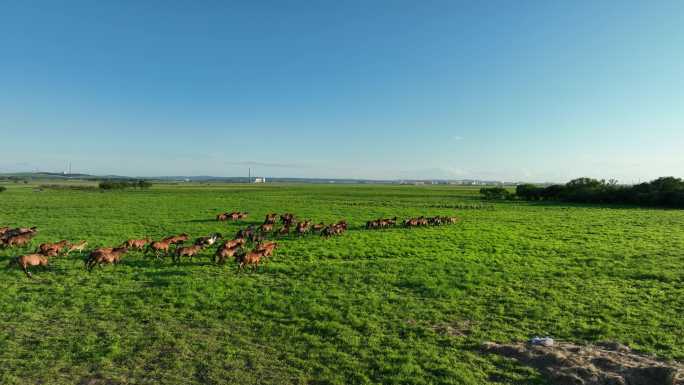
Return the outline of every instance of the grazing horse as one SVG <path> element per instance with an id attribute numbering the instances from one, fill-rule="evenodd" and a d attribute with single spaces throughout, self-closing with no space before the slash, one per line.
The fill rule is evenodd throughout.
<path id="1" fill-rule="evenodd" d="M 74 251 L 83 252 L 87 246 L 88 242 L 84 240 L 81 241 L 77 243 L 71 244 L 67 246 L 66 255 L 68 255 L 72 252 Z"/>
<path id="2" fill-rule="evenodd" d="M 221 213 L 217 215 L 216 218 L 217 221 L 224 221 L 228 220 L 229 216 L 229 214 L 227 213 Z"/>
<path id="3" fill-rule="evenodd" d="M 28 266 L 39 266 L 46 267 L 48 264 L 48 259 L 46 256 L 39 254 L 26 254 L 28 255 L 23 255 L 11 261 L 8 266 L 11 266 L 13 264 L 18 264 L 23 271 L 24 271 L 28 278 L 32 278 L 32 274 L 28 270 Z"/>
<path id="4" fill-rule="evenodd" d="M 90 272 L 96 266 L 100 266 L 104 264 L 117 264 L 120 262 L 121 258 L 128 250 L 128 248 L 124 246 L 115 248 L 110 251 L 108 250 L 96 250 L 91 253 L 86 263 L 86 267 Z"/>
<path id="5" fill-rule="evenodd" d="M 263 233 L 267 233 L 272 231 L 273 229 L 273 224 L 271 223 L 264 223 L 266 224 L 262 224 L 259 228 L 259 232 Z"/>
<path id="6" fill-rule="evenodd" d="M 323 222 L 319 222 L 321 223 L 315 224 L 312 227 L 312 229 L 315 231 L 319 231 L 323 230 L 326 226 Z"/>

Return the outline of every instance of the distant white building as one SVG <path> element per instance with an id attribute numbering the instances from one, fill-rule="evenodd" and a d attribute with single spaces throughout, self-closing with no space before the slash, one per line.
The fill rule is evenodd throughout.
<path id="1" fill-rule="evenodd" d="M 255 177 L 253 184 L 254 183 L 266 183 L 266 178 L 264 177 Z"/>

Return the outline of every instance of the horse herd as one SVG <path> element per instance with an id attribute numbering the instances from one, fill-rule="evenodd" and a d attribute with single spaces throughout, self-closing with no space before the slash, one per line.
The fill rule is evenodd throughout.
<path id="1" fill-rule="evenodd" d="M 349 228 L 345 219 L 328 225 L 322 222 L 315 224 L 310 220 L 297 221 L 293 213 L 268 213 L 263 223 L 257 227 L 250 225 L 238 231 L 232 239 L 224 240 L 214 253 L 212 261 L 216 264 L 222 265 L 230 258 L 234 258 L 239 272 L 248 265 L 256 270 L 261 262 L 267 260 L 278 247 L 277 241 L 266 241 L 267 236 L 279 237 L 286 236 L 292 233 L 298 236 L 314 233 L 326 238 L 344 233 Z M 137 250 L 160 260 L 170 256 L 174 263 L 179 263 L 184 258 L 191 260 L 206 248 L 216 245 L 223 236 L 219 233 L 197 238 L 190 245 L 185 243 L 191 239 L 188 234 L 183 233 L 156 240 L 150 238 L 130 239 L 115 247 L 101 247 L 90 251 L 85 261 L 85 268 L 90 272 L 94 267 L 110 264 L 118 264 L 124 255 L 131 250 Z M 28 269 L 31 266 L 47 266 L 50 258 L 68 255 L 73 252 L 83 253 L 88 245 L 87 241 L 72 243 L 66 240 L 57 242 L 40 244 L 34 253 L 22 255 L 10 261 L 10 265 L 17 264 L 29 278 L 33 277 Z M 37 227 L 21 228 L 0 227 L 0 247 L 28 247 L 32 239 L 38 232 Z M 453 224 L 459 220 L 455 217 L 422 217 L 405 219 L 402 223 L 406 228 L 433 225 Z M 378 229 L 397 226 L 397 217 L 376 219 L 366 222 L 366 229 Z M 222 212 L 215 217 L 217 221 L 236 221 L 247 218 L 248 212 Z M 279 217 L 281 226 L 276 225 Z"/>

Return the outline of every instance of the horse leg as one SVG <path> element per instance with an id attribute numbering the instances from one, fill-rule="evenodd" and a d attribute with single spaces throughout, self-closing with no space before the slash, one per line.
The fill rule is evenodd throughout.
<path id="1" fill-rule="evenodd" d="M 28 278 L 32 278 L 32 274 L 29 272 L 27 267 L 29 267 L 26 264 L 22 264 L 21 266 L 23 270 L 27 276 Z"/>

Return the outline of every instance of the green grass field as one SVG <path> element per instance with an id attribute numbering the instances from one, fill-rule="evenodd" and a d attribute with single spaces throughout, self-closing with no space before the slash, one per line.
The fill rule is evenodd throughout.
<path id="1" fill-rule="evenodd" d="M 324 239 L 317 236 L 284 239 L 269 265 L 255 273 L 236 273 L 235 265 L 216 266 L 209 263 L 213 247 L 192 263 L 156 262 L 135 251 L 126 255 L 122 264 L 85 272 L 81 256 L 53 259 L 48 270 L 35 269 L 32 281 L 17 268 L 5 269 L 9 259 L 29 249 L 0 249 L 0 384 L 272 384 L 354 384 L 377 383 L 408 384 L 545 383 L 537 372 L 500 357 L 480 354 L 479 347 L 483 341 L 515 341 L 541 334 L 575 342 L 620 341 L 635 349 L 667 359 L 684 359 L 684 210 L 670 210 L 506 202 L 493 204 L 480 201 L 476 190 L 446 186 L 224 185 L 156 186 L 148 191 L 111 192 L 51 190 L 33 192 L 31 185 L 10 185 L 0 196 L 0 225 L 40 227 L 32 247 L 46 241 L 86 239 L 93 246 L 116 245 L 128 238 L 147 236 L 156 238 L 185 231 L 195 238 L 217 231 L 230 236 L 248 223 L 261 222 L 266 212 L 294 212 L 298 217 L 329 222 L 347 218 L 351 229 L 343 236 Z M 363 230 L 364 221 L 382 216 L 438 215 L 457 215 L 463 219 L 456 225 L 417 229 Z M 219 211 L 249 210 L 250 220 L 240 223 L 220 223 L 212 220 Z"/>

